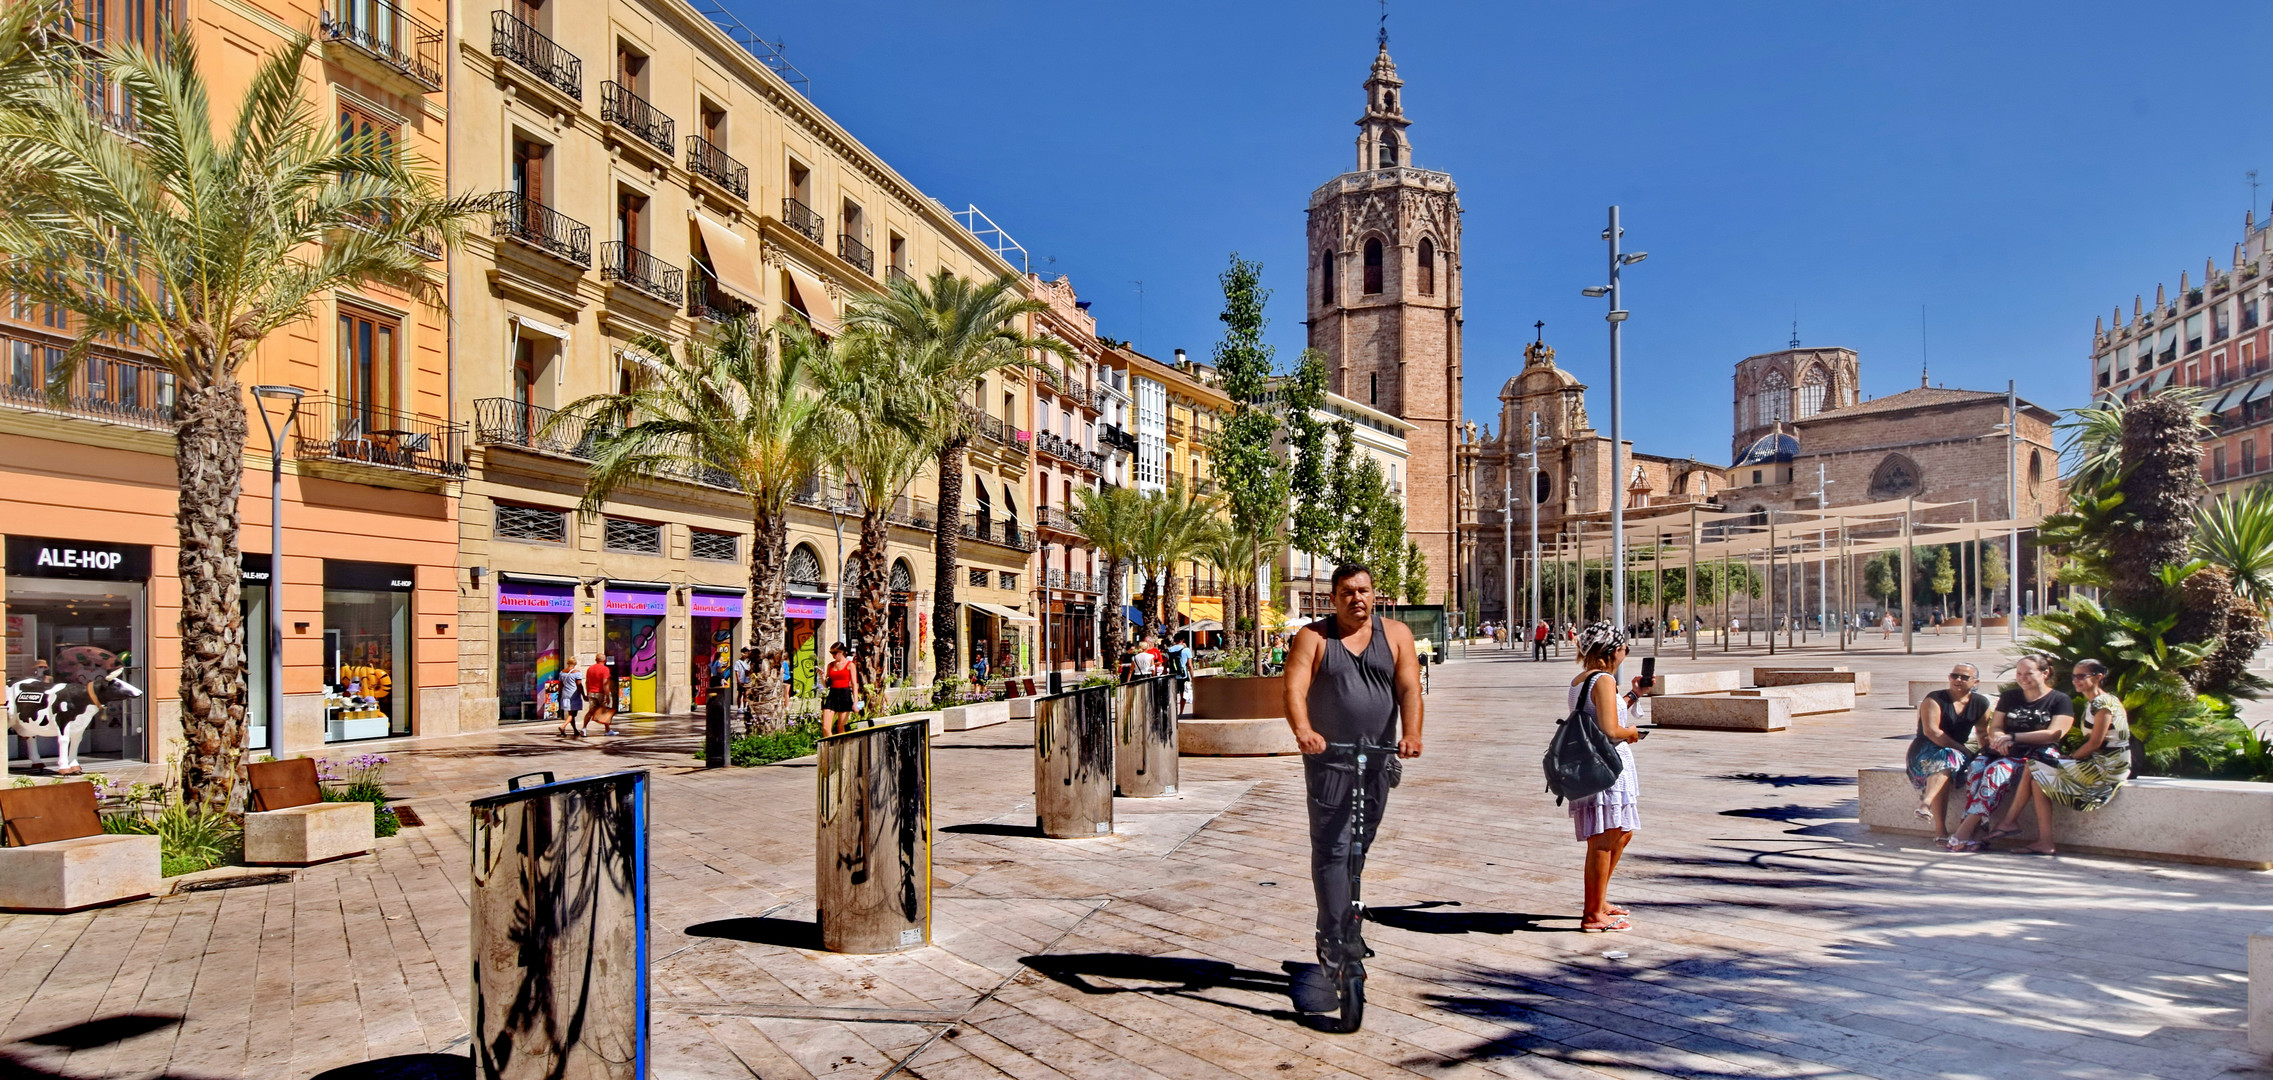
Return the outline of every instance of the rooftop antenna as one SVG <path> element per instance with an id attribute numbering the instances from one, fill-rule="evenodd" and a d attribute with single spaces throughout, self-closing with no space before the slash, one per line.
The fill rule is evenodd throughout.
<path id="1" fill-rule="evenodd" d="M 1926 305 L 1921 304 L 1920 312 L 1921 328 L 1921 388 L 1925 388 L 1929 385 L 1927 343 Z"/>
<path id="2" fill-rule="evenodd" d="M 1801 344 L 1798 328 L 1798 309 L 1795 303 L 1789 347 L 1795 349 L 1799 348 Z"/>
<path id="3" fill-rule="evenodd" d="M 2246 177 L 2252 189 L 2251 204 L 2252 212 L 2257 204 L 2259 184 L 2259 170 L 2251 169 L 2246 171 Z"/>

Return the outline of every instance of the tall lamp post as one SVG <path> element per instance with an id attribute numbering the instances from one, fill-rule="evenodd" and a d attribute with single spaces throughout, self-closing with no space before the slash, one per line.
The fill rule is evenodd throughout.
<path id="1" fill-rule="evenodd" d="M 1622 447 L 1622 384 L 1621 363 L 1622 325 L 1630 313 L 1621 306 L 1621 268 L 1647 259 L 1647 252 L 1621 253 L 1620 207 L 1613 205 L 1608 210 L 1608 224 L 1602 235 L 1608 246 L 1609 284 L 1581 290 L 1586 297 L 1608 297 L 1610 309 L 1605 317 L 1610 326 L 1609 359 L 1610 381 L 1611 500 L 1612 549 L 1610 555 L 1612 586 L 1609 609 L 1621 624 L 1625 618 L 1625 538 L 1623 532 L 1625 489 Z"/>
<path id="2" fill-rule="evenodd" d="M 269 755 L 279 761 L 283 758 L 282 625 L 282 462 L 285 440 L 290 432 L 305 390 L 293 386 L 259 385 L 253 388 L 263 425 L 271 440 L 272 466 L 270 565 L 267 592 L 268 625 L 266 650 L 267 672 L 264 699 L 264 716 Z M 268 404 L 272 399 L 282 404 L 286 410 L 280 423 L 272 419 Z"/>
<path id="3" fill-rule="evenodd" d="M 1530 619 L 1524 631 L 1528 636 L 1541 619 L 1541 573 L 1537 515 L 1540 502 L 1537 495 L 1540 470 L 1538 451 L 1540 424 L 1538 413 L 1534 410 L 1529 416 L 1530 448 L 1526 456 L 1529 462 L 1526 489 L 1526 514 L 1529 532 L 1529 560 L 1531 569 L 1530 592 Z"/>

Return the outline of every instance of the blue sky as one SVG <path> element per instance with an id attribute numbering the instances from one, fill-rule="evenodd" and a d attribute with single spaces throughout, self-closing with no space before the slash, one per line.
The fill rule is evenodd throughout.
<path id="1" fill-rule="evenodd" d="M 1418 165 L 1453 173 L 1464 198 L 1467 415 L 1489 421 L 1539 318 L 1562 363 L 1588 382 L 1597 425 L 1607 425 L 1606 305 L 1578 293 L 1603 278 L 1605 207 L 1622 204 L 1629 246 L 1653 256 L 1627 273 L 1626 429 L 1643 451 L 1727 460 L 1731 365 L 1787 342 L 1796 307 L 1802 342 L 1859 349 L 1867 396 L 1918 384 L 1921 304 L 1934 382 L 1995 390 L 2018 378 L 2024 396 L 2060 408 L 2085 402 L 2092 319 L 2231 252 L 2252 195 L 2244 172 L 2264 169 L 2258 219 L 2273 196 L 2273 120 L 2249 57 L 2273 32 L 2273 4 L 1925 3 L 1394 3 L 1389 23 Z M 1205 358 L 1219 335 L 1217 275 L 1232 250 L 1261 261 L 1272 289 L 1270 338 L 1285 366 L 1302 348 L 1303 211 L 1312 188 L 1350 167 L 1378 8 L 1372 0 L 1277 3 L 766 3 L 726 1 L 812 78 L 814 100 L 926 191 L 954 207 L 975 202 L 1032 252 L 1036 270 L 1069 274 L 1108 334 Z"/>

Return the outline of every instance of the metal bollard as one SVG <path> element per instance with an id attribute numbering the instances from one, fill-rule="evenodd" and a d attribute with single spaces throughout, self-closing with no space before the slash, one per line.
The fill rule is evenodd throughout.
<path id="1" fill-rule="evenodd" d="M 1177 794 L 1180 766 L 1176 689 L 1171 675 L 1132 681 L 1117 688 L 1115 707 L 1115 770 L 1118 793 L 1125 797 L 1159 797 Z"/>
<path id="2" fill-rule="evenodd" d="M 1098 686 L 1038 699 L 1035 722 L 1035 801 L 1038 829 L 1047 837 L 1064 839 L 1109 835 L 1113 830 L 1113 738 L 1110 687 Z"/>
<path id="3" fill-rule="evenodd" d="M 929 719 L 919 717 L 860 728 L 822 739 L 817 754 L 816 906 L 823 947 L 832 952 L 874 954 L 921 947 L 930 941 L 932 824 L 929 791 Z"/>
<path id="4" fill-rule="evenodd" d="M 471 802 L 472 888 L 469 949 L 473 964 L 472 1051 L 482 1080 L 576 1077 L 586 1080 L 645 1080 L 649 1045 L 647 773 L 621 772 L 554 783 L 551 772 L 514 777 L 508 792 Z M 543 777 L 541 784 L 521 786 L 530 777 Z"/>

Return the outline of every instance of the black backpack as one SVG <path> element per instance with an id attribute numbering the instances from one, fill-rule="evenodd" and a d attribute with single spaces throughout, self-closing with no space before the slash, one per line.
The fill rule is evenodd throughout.
<path id="1" fill-rule="evenodd" d="M 1624 767 L 1610 738 L 1585 710 L 1596 678 L 1603 677 L 1600 672 L 1583 683 L 1578 701 L 1564 720 L 1560 721 L 1543 758 L 1547 791 L 1555 795 L 1557 804 L 1598 794 L 1614 786 Z"/>

